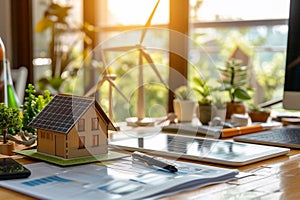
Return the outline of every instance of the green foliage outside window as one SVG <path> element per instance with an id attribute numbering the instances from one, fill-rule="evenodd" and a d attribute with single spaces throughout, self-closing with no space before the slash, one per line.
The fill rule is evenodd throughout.
<path id="1" fill-rule="evenodd" d="M 201 77 L 209 77 L 210 81 L 214 81 L 213 87 L 219 87 L 218 83 L 221 77 L 215 72 L 218 67 L 225 66 L 226 62 L 231 55 L 234 49 L 238 46 L 249 56 L 249 68 L 253 76 L 251 80 L 255 80 L 264 93 L 255 93 L 256 88 L 253 88 L 253 92 L 249 95 L 257 95 L 259 102 L 260 103 L 282 96 L 283 82 L 284 78 L 285 52 L 285 43 L 286 33 L 281 32 L 278 26 L 269 27 L 261 26 L 256 27 L 238 28 L 205 28 L 193 30 L 192 36 L 195 41 L 201 41 L 202 48 L 198 50 L 201 59 L 195 63 L 196 69 L 190 68 L 189 71 L 189 78 L 191 79 L 195 73 L 201 73 Z M 269 50 L 274 47 L 276 51 L 271 51 Z M 264 48 L 265 46 L 270 48 Z"/>

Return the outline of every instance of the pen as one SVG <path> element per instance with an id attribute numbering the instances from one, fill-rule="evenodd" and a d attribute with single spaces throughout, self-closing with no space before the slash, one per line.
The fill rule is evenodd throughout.
<path id="1" fill-rule="evenodd" d="M 279 123 L 272 122 L 270 123 L 263 123 L 256 125 L 248 126 L 238 127 L 222 129 L 220 132 L 221 132 L 221 138 L 227 138 L 236 136 L 246 134 L 257 132 L 274 128 L 282 127 L 280 126 L 283 124 Z"/>
<path id="2" fill-rule="evenodd" d="M 143 163 L 150 166 L 154 166 L 160 168 L 165 169 L 171 172 L 177 172 L 178 170 L 175 166 L 161 160 L 153 156 L 152 156 L 139 152 L 136 151 L 131 154 L 133 155 L 131 155 L 134 161 L 142 162 Z"/>
<path id="3" fill-rule="evenodd" d="M 254 125 L 252 126 L 247 126 L 231 128 L 222 129 L 221 132 L 221 138 L 227 138 L 244 134 L 252 133 L 257 132 L 264 130 L 263 126 L 261 125 Z"/>

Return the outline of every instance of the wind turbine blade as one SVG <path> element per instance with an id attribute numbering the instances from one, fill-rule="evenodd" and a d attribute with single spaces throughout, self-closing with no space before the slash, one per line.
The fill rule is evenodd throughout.
<path id="1" fill-rule="evenodd" d="M 145 51 L 141 49 L 142 50 L 140 50 L 145 59 L 147 60 L 148 64 L 150 64 L 151 67 L 159 79 L 161 83 L 165 85 L 165 86 L 167 85 L 162 78 L 153 61 L 149 54 L 145 52 Z"/>
<path id="2" fill-rule="evenodd" d="M 100 81 L 89 90 L 84 96 L 87 97 L 91 96 L 93 94 L 100 88 L 103 83 L 105 79 L 103 79 Z"/>
<path id="3" fill-rule="evenodd" d="M 112 86 L 113 87 L 117 90 L 122 97 L 128 102 L 129 102 L 129 99 L 123 94 L 121 90 L 111 79 L 107 79 Z"/>
<path id="4" fill-rule="evenodd" d="M 104 48 L 103 51 L 107 51 L 120 52 L 124 52 L 132 50 L 137 48 L 136 44 L 135 46 L 126 46 L 112 47 Z"/>
<path id="5" fill-rule="evenodd" d="M 143 26 L 145 27 L 142 32 L 141 38 L 140 39 L 140 43 L 138 44 L 142 44 L 147 31 L 147 28 L 150 27 L 152 19 L 159 4 L 160 0 L 158 0 L 154 8 L 151 13 L 151 14 L 148 19 L 145 25 Z"/>

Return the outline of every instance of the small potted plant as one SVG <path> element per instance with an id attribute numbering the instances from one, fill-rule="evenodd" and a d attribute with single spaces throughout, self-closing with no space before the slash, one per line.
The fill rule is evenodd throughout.
<path id="1" fill-rule="evenodd" d="M 248 109 L 248 114 L 251 119 L 252 122 L 266 122 L 269 118 L 271 113 L 269 109 L 265 109 L 253 104 L 250 104 L 249 108 Z"/>
<path id="2" fill-rule="evenodd" d="M 211 121 L 212 113 L 212 99 L 211 95 L 212 89 L 208 84 L 207 85 L 208 79 L 201 79 L 197 77 L 194 77 L 193 80 L 194 84 L 194 88 L 193 88 L 197 96 L 198 103 L 199 109 L 199 119 L 202 124 L 206 125 Z"/>
<path id="3" fill-rule="evenodd" d="M 194 99 L 193 101 L 193 92 L 189 87 L 185 86 L 181 86 L 175 90 L 175 98 L 173 101 L 174 111 L 177 116 L 178 121 L 181 122 L 191 122 L 193 118 L 195 111 L 195 107 L 196 103 Z"/>
<path id="4" fill-rule="evenodd" d="M 247 76 L 248 68 L 247 66 L 243 66 L 240 61 L 235 59 L 232 59 L 227 61 L 225 66 L 219 68 L 220 71 L 222 76 L 222 82 L 223 86 L 219 89 L 226 91 L 227 92 L 230 99 L 226 106 L 226 119 L 230 119 L 232 114 L 236 113 L 240 114 L 244 114 L 246 113 L 246 109 L 245 105 L 243 101 L 251 99 L 249 92 L 251 89 L 245 87 L 248 82 Z"/>

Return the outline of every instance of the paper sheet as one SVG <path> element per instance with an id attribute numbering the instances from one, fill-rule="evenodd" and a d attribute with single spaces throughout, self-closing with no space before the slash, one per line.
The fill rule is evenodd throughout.
<path id="1" fill-rule="evenodd" d="M 180 162 L 174 163 L 180 171 L 174 173 L 163 170 L 143 166 L 132 163 L 131 158 L 125 158 L 114 161 L 103 163 L 102 165 L 96 164 L 89 164 L 77 166 L 65 167 L 60 167 L 43 162 L 26 165 L 27 168 L 31 170 L 32 174 L 29 178 L 4 181 L 0 182 L 1 186 L 38 198 L 47 199 L 70 199 L 74 200 L 79 199 L 107 199 L 127 199 L 156 198 L 176 193 L 187 190 L 198 188 L 202 186 L 234 179 L 238 172 L 237 170 L 225 169 L 202 165 Z"/>

